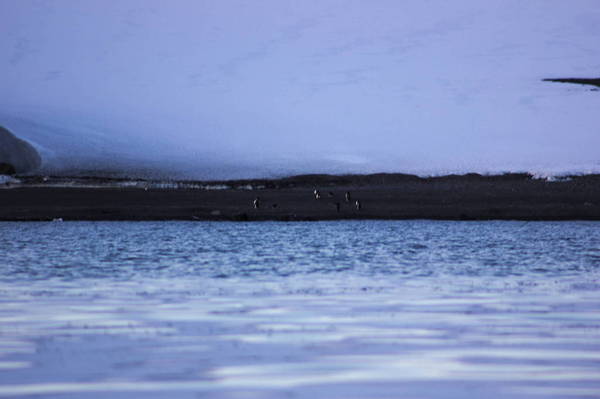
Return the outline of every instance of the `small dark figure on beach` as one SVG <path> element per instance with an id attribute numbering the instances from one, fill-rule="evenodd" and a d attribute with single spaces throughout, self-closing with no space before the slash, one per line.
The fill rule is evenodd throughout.
<path id="1" fill-rule="evenodd" d="M 336 211 L 337 212 L 339 213 L 340 211 L 340 203 L 338 202 L 335 203 Z"/>
<path id="2" fill-rule="evenodd" d="M 348 190 L 345 194 L 345 198 L 346 202 L 351 202 L 351 195 L 349 191 Z"/>
<path id="3" fill-rule="evenodd" d="M 328 193 L 328 197 L 331 198 L 335 197 L 334 196 L 334 193 L 330 191 Z"/>
<path id="4" fill-rule="evenodd" d="M 355 206 L 357 210 L 361 210 L 361 204 L 359 200 L 356 200 L 355 202 Z"/>
<path id="5" fill-rule="evenodd" d="M 315 197 L 316 200 L 317 198 L 317 200 L 321 198 L 321 195 L 319 190 L 315 189 L 313 193 Z"/>
<path id="6" fill-rule="evenodd" d="M 277 203 L 273 203 L 275 204 L 272 204 L 272 208 L 277 208 L 278 204 Z"/>
<path id="7" fill-rule="evenodd" d="M 260 205 L 260 198 L 258 197 L 256 197 L 253 202 L 254 209 L 259 209 Z"/>

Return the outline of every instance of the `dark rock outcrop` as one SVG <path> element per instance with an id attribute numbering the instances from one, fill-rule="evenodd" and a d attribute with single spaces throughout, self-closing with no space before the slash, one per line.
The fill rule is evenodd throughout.
<path id="1" fill-rule="evenodd" d="M 566 83 L 578 84 L 585 85 L 590 85 L 600 87 L 600 78 L 550 78 L 546 79 L 543 79 L 543 81 L 551 82 Z"/>
<path id="2" fill-rule="evenodd" d="M 17 173 L 26 173 L 38 169 L 41 165 L 41 157 L 35 148 L 25 141 L 18 138 L 8 130 L 0 126 L 0 162 L 12 166 Z"/>
<path id="3" fill-rule="evenodd" d="M 16 170 L 15 170 L 14 166 L 8 163 L 0 162 L 0 175 L 12 175 L 16 174 Z"/>

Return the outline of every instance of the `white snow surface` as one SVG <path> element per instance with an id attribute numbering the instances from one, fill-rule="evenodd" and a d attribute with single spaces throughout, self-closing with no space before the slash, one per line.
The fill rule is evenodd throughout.
<path id="1" fill-rule="evenodd" d="M 49 167 L 121 169 L 133 166 L 147 170 L 166 170 L 197 178 L 237 178 L 320 172 L 337 173 L 404 172 L 422 174 L 523 171 L 544 175 L 600 172 L 598 121 L 600 93 L 589 86 L 542 82 L 545 77 L 600 77 L 600 3 L 596 0 L 534 0 L 446 1 L 442 0 L 281 2 L 276 0 L 215 2 L 139 0 L 117 2 L 60 0 L 53 2 L 25 1 L 0 3 L 4 22 L 0 28 L 0 74 L 0 123 L 40 147 Z"/>

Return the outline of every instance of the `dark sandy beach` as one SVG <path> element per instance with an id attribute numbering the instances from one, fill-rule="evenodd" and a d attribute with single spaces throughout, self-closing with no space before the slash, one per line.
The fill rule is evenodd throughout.
<path id="1" fill-rule="evenodd" d="M 274 180 L 259 180 L 212 182 L 230 187 L 226 189 L 164 188 L 91 187 L 87 186 L 60 187 L 47 184 L 33 184 L 34 178 L 26 179 L 22 184 L 0 190 L 0 221 L 70 220 L 323 220 L 346 219 L 417 219 L 484 220 L 492 219 L 517 220 L 600 220 L 600 175 L 577 176 L 556 181 L 538 180 L 526 174 L 512 174 L 493 176 L 483 176 L 475 174 L 426 178 L 399 174 L 379 174 L 351 176 L 310 175 Z M 313 189 L 320 189 L 321 199 L 315 199 Z M 259 209 L 254 209 L 253 200 L 260 197 Z M 351 202 L 346 201 L 344 193 L 351 192 Z M 357 198 L 361 204 L 361 210 L 355 208 Z"/>

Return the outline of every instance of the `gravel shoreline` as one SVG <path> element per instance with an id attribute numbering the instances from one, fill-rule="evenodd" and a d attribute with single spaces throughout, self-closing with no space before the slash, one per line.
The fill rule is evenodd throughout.
<path id="1" fill-rule="evenodd" d="M 239 221 L 272 220 L 290 221 L 297 220 L 376 219 L 503 220 L 600 220 L 600 175 L 583 175 L 552 181 L 537 179 L 525 174 L 483 176 L 474 174 L 425 178 L 409 175 L 391 174 L 344 176 L 320 175 L 299 176 L 274 180 L 257 180 L 202 183 L 181 182 L 163 186 L 137 183 L 118 187 L 108 184 L 104 186 L 58 186 L 49 181 L 36 183 L 32 178 L 19 185 L 0 190 L 0 221 L 101 220 L 228 220 Z M 319 190 L 320 198 L 315 199 L 314 189 Z M 258 208 L 254 208 L 254 200 L 258 198 Z M 350 193 L 350 202 L 345 197 L 346 191 Z M 360 201 L 360 210 L 356 205 L 356 200 Z"/>

